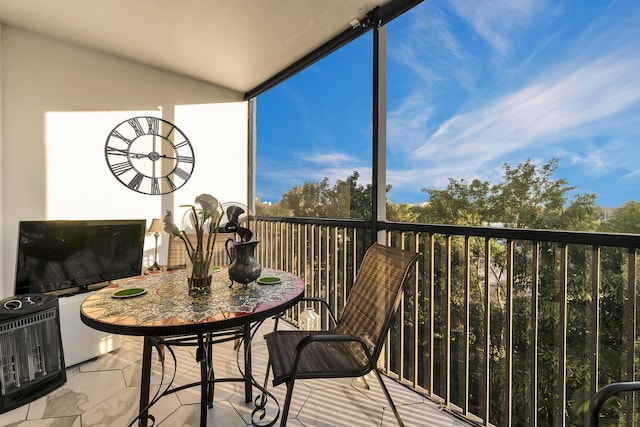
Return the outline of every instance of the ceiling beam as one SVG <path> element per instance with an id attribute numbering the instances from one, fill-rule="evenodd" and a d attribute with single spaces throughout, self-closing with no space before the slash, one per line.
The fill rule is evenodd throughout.
<path id="1" fill-rule="evenodd" d="M 424 0 L 394 0 L 382 6 L 377 7 L 368 12 L 362 19 L 357 22 L 350 23 L 351 27 L 284 69 L 265 81 L 244 94 L 244 99 L 247 100 L 254 98 L 320 60 L 368 31 L 375 25 L 382 26 L 404 13 L 423 1 Z"/>

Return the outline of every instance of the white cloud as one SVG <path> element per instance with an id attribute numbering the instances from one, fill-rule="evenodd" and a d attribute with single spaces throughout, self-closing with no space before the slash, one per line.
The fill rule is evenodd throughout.
<path id="1" fill-rule="evenodd" d="M 586 64 L 568 73 L 542 77 L 536 82 L 514 93 L 503 96 L 478 109 L 455 116 L 443 123 L 440 127 L 415 153 L 418 158 L 440 160 L 451 160 L 471 157 L 486 161 L 526 147 L 532 144 L 549 144 L 580 130 L 582 126 L 587 126 L 640 104 L 640 55 L 633 56 L 610 54 Z"/>
<path id="2" fill-rule="evenodd" d="M 332 185 L 337 180 L 344 180 L 356 171 L 360 173 L 359 183 L 364 184 L 369 183 L 371 179 L 371 165 L 364 160 L 342 152 L 335 152 L 306 154 L 298 153 L 287 159 L 282 159 L 278 166 L 273 168 L 262 167 L 261 177 L 267 182 L 283 185 L 289 188 L 293 185 L 301 185 L 308 182 L 318 183 L 326 177 Z"/>
<path id="3" fill-rule="evenodd" d="M 421 13 L 416 15 L 397 33 L 393 32 L 390 43 L 393 47 L 388 53 L 390 58 L 400 63 L 407 69 L 426 87 L 442 84 L 454 78 L 459 85 L 468 88 L 472 88 L 476 77 L 473 64 L 476 60 L 475 55 L 469 51 L 469 47 L 452 26 L 446 12 L 442 10 L 438 4 L 432 3 L 426 3 L 420 7 Z M 405 80 L 409 77 L 403 75 L 396 77 Z"/>
<path id="4" fill-rule="evenodd" d="M 317 165 L 329 165 L 333 166 L 343 164 L 354 164 L 360 161 L 353 156 L 349 154 L 342 152 L 333 152 L 325 153 L 321 153 L 307 154 L 300 156 L 300 160 Z"/>
<path id="5" fill-rule="evenodd" d="M 405 139 L 412 140 L 421 139 L 423 146 L 414 152 L 420 159 L 439 161 L 455 161 L 466 158 L 472 158 L 477 161 L 487 161 L 535 144 L 548 144 L 569 136 L 576 136 L 598 123 L 637 106 L 640 99 L 640 52 L 637 47 L 638 31 L 633 19 L 637 8 L 621 4 L 622 17 L 609 9 L 601 21 L 593 21 L 582 36 L 576 37 L 576 51 L 572 53 L 569 47 L 563 48 L 568 59 L 564 63 L 552 62 L 547 65 L 547 72 L 531 79 L 529 84 L 491 99 L 486 85 L 480 93 L 468 91 L 460 113 L 442 118 L 436 114 L 450 102 L 440 97 L 431 97 L 434 101 L 426 102 L 430 95 L 411 95 L 408 102 L 389 116 L 391 125 L 405 130 Z M 536 25 L 544 25 L 553 11 L 547 8 L 546 2 L 529 0 L 515 2 L 508 0 L 495 1 L 489 8 L 485 3 L 453 0 L 450 4 L 458 14 L 499 52 L 504 52 L 510 48 L 519 30 Z M 441 28 L 447 28 L 436 8 L 431 22 L 438 22 L 436 34 L 445 34 L 444 41 L 452 36 L 449 30 L 442 32 Z M 439 124 L 412 119 L 408 121 L 407 117 L 439 118 Z M 416 82 L 415 94 L 423 91 L 423 82 Z M 460 56 L 458 43 L 454 45 L 453 56 Z M 416 98 L 424 101 L 421 106 L 415 103 Z M 430 40 L 436 50 L 439 45 Z M 424 27 L 418 23 L 415 28 Z M 484 81 L 481 85 L 492 84 Z"/>
<path id="6" fill-rule="evenodd" d="M 529 27 L 536 19 L 539 12 L 545 9 L 545 1 L 537 0 L 494 0 L 489 4 L 481 1 L 453 0 L 451 4 L 457 14 L 467 21 L 477 34 L 481 36 L 499 55 L 506 55 L 510 51 L 514 34 L 518 31 Z"/>
<path id="7" fill-rule="evenodd" d="M 401 104 L 395 110 L 388 112 L 387 125 L 387 135 L 389 148 L 395 151 L 398 150 L 411 151 L 417 148 L 422 141 L 424 141 L 433 110 L 423 94 L 416 90 L 415 92 L 403 100 Z"/>

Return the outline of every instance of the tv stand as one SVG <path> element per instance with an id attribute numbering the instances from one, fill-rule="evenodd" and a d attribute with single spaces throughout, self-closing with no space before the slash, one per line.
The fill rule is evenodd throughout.
<path id="1" fill-rule="evenodd" d="M 67 297 L 76 295 L 80 294 L 84 294 L 95 291 L 99 290 L 113 283 L 108 281 L 106 282 L 102 282 L 95 284 L 89 285 L 85 285 L 72 288 L 66 288 L 54 291 L 49 292 L 46 294 L 53 295 L 59 297 Z"/>
<path id="2" fill-rule="evenodd" d="M 120 347 L 120 336 L 95 330 L 82 323 L 80 316 L 80 305 L 95 289 L 91 288 L 84 292 L 60 295 L 58 299 L 59 303 L 60 321 L 60 325 L 65 363 L 67 367 L 89 360 L 106 353 L 114 350 Z M 107 283 L 100 287 L 106 287 Z"/>

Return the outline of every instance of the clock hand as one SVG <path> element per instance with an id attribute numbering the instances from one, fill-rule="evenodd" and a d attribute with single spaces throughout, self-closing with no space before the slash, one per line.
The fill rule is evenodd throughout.
<path id="1" fill-rule="evenodd" d="M 152 152 L 147 154 L 141 153 L 129 153 L 129 156 L 134 158 L 136 159 L 145 158 L 149 158 L 153 160 L 157 160 L 159 158 L 165 158 L 174 159 L 176 158 L 165 156 L 167 155 L 162 155 L 156 152 Z"/>
<path id="2" fill-rule="evenodd" d="M 165 154 L 161 154 L 154 152 L 146 154 L 142 153 L 128 153 L 121 151 L 115 151 L 108 153 L 112 155 L 117 155 L 128 156 L 135 159 L 148 158 L 152 160 L 158 160 L 159 158 L 163 158 L 168 159 L 177 160 L 177 157 L 169 156 Z"/>
<path id="3" fill-rule="evenodd" d="M 132 153 L 125 151 L 127 150 L 116 149 L 112 149 L 110 148 L 108 152 L 109 156 L 110 155 L 129 156 L 137 159 L 145 157 L 149 157 L 149 154 L 136 153 Z"/>

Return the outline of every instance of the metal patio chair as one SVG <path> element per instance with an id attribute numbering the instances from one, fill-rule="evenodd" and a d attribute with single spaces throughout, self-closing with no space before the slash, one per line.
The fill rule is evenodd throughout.
<path id="1" fill-rule="evenodd" d="M 377 361 L 383 348 L 390 325 L 400 303 L 403 284 L 411 268 L 419 257 L 417 253 L 381 245 L 376 243 L 368 249 L 361 265 L 339 322 L 335 318 L 325 303 L 335 326 L 328 331 L 275 331 L 265 335 L 269 356 L 269 363 L 265 380 L 265 390 L 267 385 L 270 368 L 273 372 L 273 385 L 287 384 L 286 398 L 282 410 L 280 427 L 286 426 L 295 380 L 321 378 L 361 377 L 370 372 L 374 371 L 400 426 L 404 425 L 398 412 L 377 368 Z"/>

